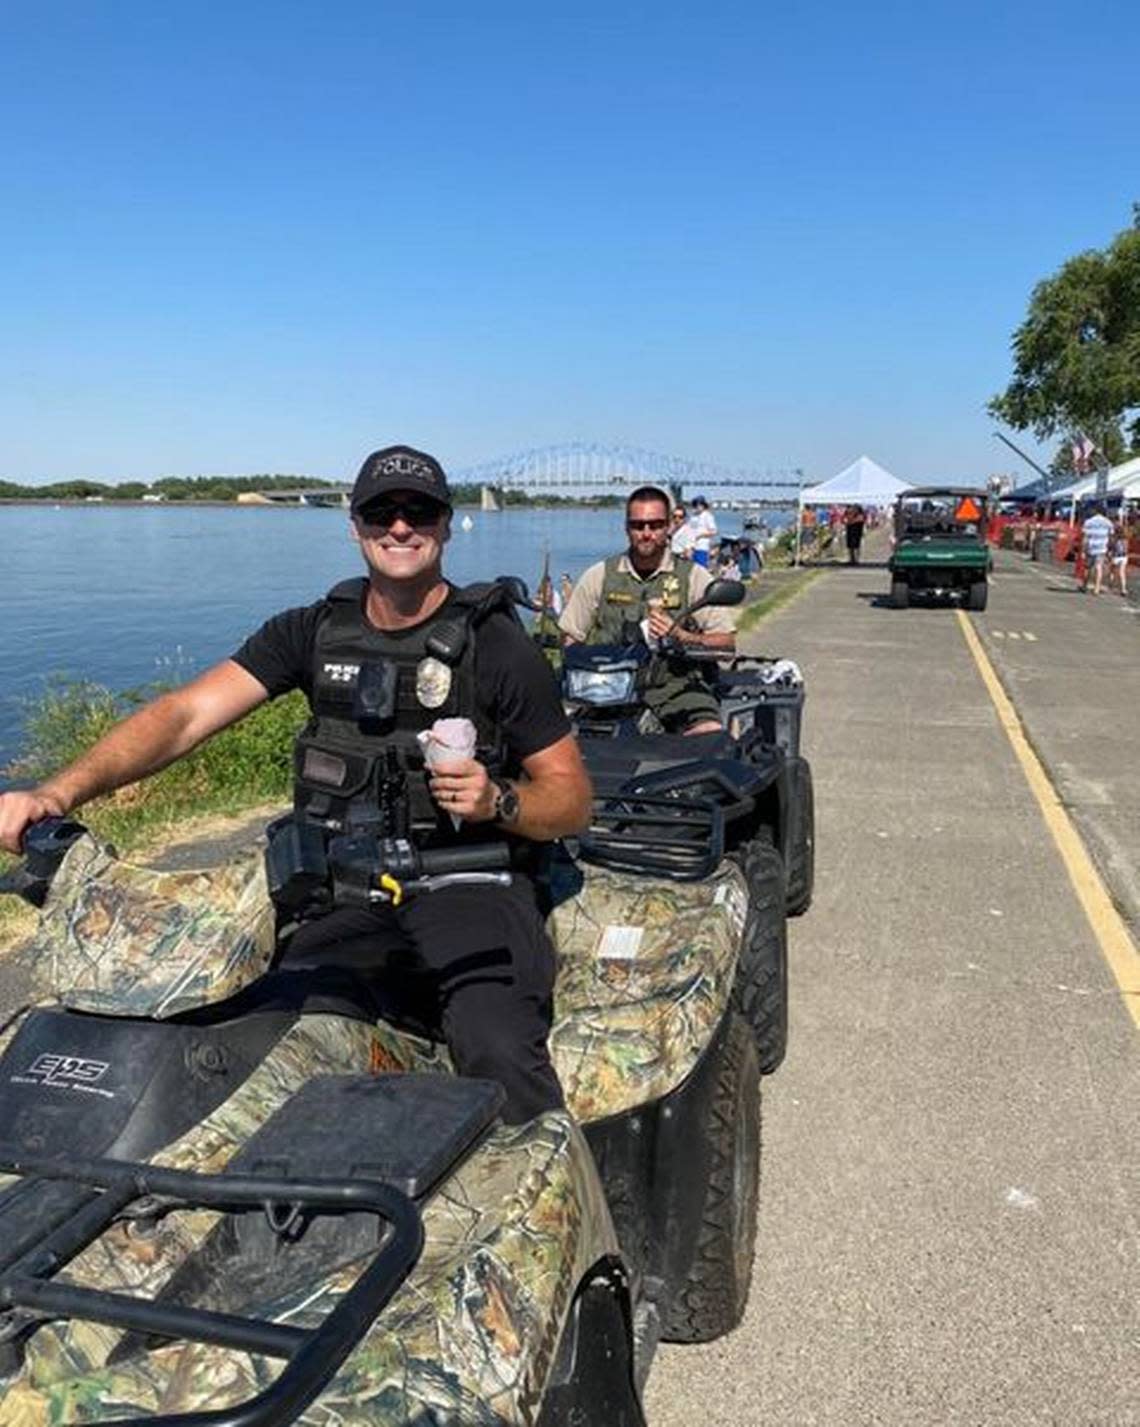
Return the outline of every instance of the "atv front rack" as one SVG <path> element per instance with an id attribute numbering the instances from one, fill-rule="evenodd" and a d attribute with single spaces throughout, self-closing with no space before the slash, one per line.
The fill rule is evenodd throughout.
<path id="1" fill-rule="evenodd" d="M 677 880 L 698 880 L 711 876 L 725 856 L 724 810 L 709 798 L 669 796 L 629 792 L 596 800 L 590 827 L 578 840 L 579 853 L 584 860 L 610 868 L 662 875 Z"/>
<path id="2" fill-rule="evenodd" d="M 295 1420 L 318 1395 L 353 1350 L 421 1254 L 424 1234 L 419 1209 L 404 1193 L 388 1185 L 362 1179 L 291 1180 L 267 1175 L 205 1175 L 104 1158 L 70 1160 L 22 1155 L 0 1145 L 0 1172 L 52 1182 L 66 1181 L 92 1191 L 81 1207 L 35 1242 L 0 1255 L 0 1353 L 16 1365 L 21 1344 L 45 1320 L 80 1319 L 164 1339 L 204 1343 L 285 1360 L 285 1368 L 268 1388 L 229 1409 L 109 1420 L 102 1427 L 136 1427 L 143 1422 L 168 1427 L 277 1427 Z M 54 1281 L 56 1274 L 118 1220 L 187 1208 L 209 1208 L 222 1212 L 371 1213 L 388 1226 L 380 1247 L 351 1288 L 315 1329 L 302 1329 L 262 1319 L 168 1304 Z"/>

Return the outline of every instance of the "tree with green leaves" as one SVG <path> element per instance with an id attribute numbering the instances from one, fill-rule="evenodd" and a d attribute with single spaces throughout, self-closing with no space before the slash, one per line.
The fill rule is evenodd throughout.
<path id="1" fill-rule="evenodd" d="M 1116 236 L 1107 248 L 1079 254 L 1065 262 L 1057 273 L 1036 285 L 1025 320 L 1013 335 L 1014 376 L 1006 389 L 989 401 L 988 412 L 1013 428 L 1032 431 L 1042 441 L 1062 433 L 1065 443 L 1058 455 L 1061 469 L 1069 466 L 1068 441 L 1079 433 L 1088 437 L 1111 464 L 1140 451 L 1140 204 L 1133 204 L 1133 225 Z"/>

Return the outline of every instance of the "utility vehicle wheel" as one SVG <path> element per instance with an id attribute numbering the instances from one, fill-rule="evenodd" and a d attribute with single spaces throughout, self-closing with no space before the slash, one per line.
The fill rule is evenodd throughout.
<path id="1" fill-rule="evenodd" d="M 906 609 L 909 604 L 909 587 L 906 580 L 892 580 L 890 600 L 893 608 L 900 609 Z"/>
<path id="2" fill-rule="evenodd" d="M 767 840 L 757 839 L 742 848 L 742 867 L 748 887 L 748 905 L 739 960 L 731 998 L 732 1005 L 742 1016 L 753 1033 L 761 1075 L 777 1070 L 785 1055 L 787 1035 L 787 985 L 786 886 L 782 856 Z"/>
<path id="3" fill-rule="evenodd" d="M 746 1307 L 754 1258 L 760 1170 L 761 1117 L 759 1068 L 752 1034 L 741 1016 L 730 1010 L 708 1125 L 704 1128 L 712 1155 L 694 1258 L 686 1279 L 665 1307 L 661 1337 L 676 1342 L 700 1342 L 714 1340 L 739 1325 Z"/>
<path id="4" fill-rule="evenodd" d="M 973 611 L 984 611 L 987 605 L 988 593 L 988 584 L 985 579 L 971 584 L 969 588 L 967 602 L 968 608 Z"/>
<path id="5" fill-rule="evenodd" d="M 787 916 L 800 916 L 808 910 L 813 899 L 815 854 L 814 831 L 814 792 L 810 766 L 805 761 L 802 766 L 802 779 L 800 787 L 800 830 L 795 845 L 790 851 L 787 873 Z"/>

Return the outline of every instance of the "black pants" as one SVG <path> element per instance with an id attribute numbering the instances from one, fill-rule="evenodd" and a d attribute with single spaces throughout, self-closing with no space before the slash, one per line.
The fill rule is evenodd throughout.
<path id="1" fill-rule="evenodd" d="M 376 1015 L 445 1039 L 458 1073 L 500 1081 L 507 1093 L 504 1120 L 519 1124 L 545 1110 L 562 1106 L 564 1098 L 546 1046 L 551 1023 L 555 956 L 536 904 L 533 885 L 518 874 L 510 887 L 456 887 L 414 896 L 400 907 L 347 908 L 334 911 L 297 929 L 289 943 L 279 968 L 286 972 L 318 967 L 346 974 L 373 1003 Z"/>

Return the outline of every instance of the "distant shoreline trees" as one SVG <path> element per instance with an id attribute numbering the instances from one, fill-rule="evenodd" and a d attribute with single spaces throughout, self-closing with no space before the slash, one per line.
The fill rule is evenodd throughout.
<path id="1" fill-rule="evenodd" d="M 255 475 L 243 477 L 219 476 L 184 477 L 162 477 L 151 482 L 131 481 L 113 484 L 83 479 L 76 479 L 43 485 L 29 485 L 0 480 L 0 498 L 14 500 L 85 501 L 95 499 L 129 501 L 140 501 L 149 496 L 172 502 L 199 501 L 236 501 L 239 495 L 263 491 L 278 491 L 308 489 L 334 489 L 341 483 L 295 475 Z"/>
<path id="2" fill-rule="evenodd" d="M 332 490 L 347 489 L 345 483 L 292 475 L 257 475 L 243 477 L 213 476 L 191 477 L 163 477 L 152 482 L 130 481 L 114 484 L 82 479 L 77 479 L 42 485 L 28 485 L 0 479 L 0 501 L 89 502 L 141 502 L 149 499 L 172 503 L 236 503 L 240 495 L 265 491 Z M 501 494 L 503 506 L 598 505 L 617 505 L 625 499 L 623 494 L 592 496 L 588 498 L 541 494 L 508 489 Z M 479 505 L 481 489 L 478 485 L 460 484 L 452 487 L 455 505 Z"/>

